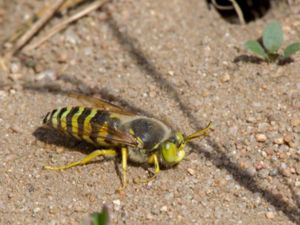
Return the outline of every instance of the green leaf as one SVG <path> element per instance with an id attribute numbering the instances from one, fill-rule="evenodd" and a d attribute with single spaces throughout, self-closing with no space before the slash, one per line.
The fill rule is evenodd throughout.
<path id="1" fill-rule="evenodd" d="M 268 23 L 263 32 L 263 44 L 269 53 L 276 53 L 277 51 L 280 47 L 283 41 L 283 32 L 281 26 L 277 21 L 275 21 Z"/>
<path id="2" fill-rule="evenodd" d="M 265 60 L 268 59 L 268 55 L 267 54 L 263 48 L 258 41 L 252 40 L 250 40 L 245 43 L 245 48 L 250 51 L 252 52 L 259 57 Z"/>
<path id="3" fill-rule="evenodd" d="M 92 225 L 108 225 L 109 223 L 109 216 L 108 211 L 106 207 L 103 208 L 101 213 L 96 212 L 92 214 Z"/>
<path id="4" fill-rule="evenodd" d="M 296 42 L 298 43 L 293 43 L 286 47 L 284 51 L 283 58 L 285 59 L 289 57 L 298 51 L 300 51 L 300 42 Z"/>

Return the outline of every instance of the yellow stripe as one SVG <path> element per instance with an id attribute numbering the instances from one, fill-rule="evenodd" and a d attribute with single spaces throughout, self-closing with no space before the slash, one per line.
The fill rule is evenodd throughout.
<path id="1" fill-rule="evenodd" d="M 53 114 L 52 119 L 52 126 L 55 128 L 59 127 L 58 126 L 58 121 L 57 117 L 61 109 L 57 109 L 57 111 Z"/>
<path id="2" fill-rule="evenodd" d="M 72 135 L 78 139 L 82 139 L 78 136 L 78 117 L 80 116 L 84 109 L 84 107 L 79 107 L 79 111 L 75 114 L 73 115 L 72 120 Z"/>
<path id="3" fill-rule="evenodd" d="M 67 131 L 67 122 L 66 120 L 67 116 L 70 112 L 72 108 L 73 107 L 67 107 L 67 110 L 62 114 L 61 119 L 61 127 L 63 131 Z"/>
<path id="4" fill-rule="evenodd" d="M 101 145 L 109 145 L 105 142 L 105 138 L 108 134 L 109 133 L 103 130 L 107 130 L 105 129 L 101 129 L 103 128 L 107 128 L 108 126 L 106 121 L 99 129 L 99 131 L 97 139 L 97 143 Z"/>
<path id="5" fill-rule="evenodd" d="M 94 144 L 93 140 L 90 137 L 92 129 L 91 123 L 90 122 L 93 117 L 94 117 L 97 112 L 97 109 L 92 109 L 90 115 L 88 115 L 84 121 L 83 130 L 83 136 L 82 138 L 86 141 L 90 143 Z"/>

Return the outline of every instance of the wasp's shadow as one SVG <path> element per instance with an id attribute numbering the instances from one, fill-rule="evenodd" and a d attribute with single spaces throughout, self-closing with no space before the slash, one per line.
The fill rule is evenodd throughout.
<path id="1" fill-rule="evenodd" d="M 42 126 L 38 128 L 33 132 L 33 136 L 38 140 L 46 144 L 53 145 L 65 148 L 69 150 L 70 151 L 77 151 L 85 155 L 87 155 L 92 152 L 98 149 L 97 147 L 86 142 L 80 141 L 71 136 L 69 136 L 65 134 L 54 129 Z M 108 157 L 100 157 L 88 163 L 89 164 L 97 163 L 108 160 L 112 159 Z M 80 160 L 81 158 L 77 159 Z"/>
<path id="2" fill-rule="evenodd" d="M 91 152 L 95 150 L 95 146 L 90 145 L 78 140 L 70 136 L 66 135 L 51 128 L 45 127 L 44 128 L 43 126 L 38 128 L 33 132 L 33 136 L 38 140 L 46 144 L 59 146 L 70 149 L 71 150 L 78 151 L 86 154 Z"/>

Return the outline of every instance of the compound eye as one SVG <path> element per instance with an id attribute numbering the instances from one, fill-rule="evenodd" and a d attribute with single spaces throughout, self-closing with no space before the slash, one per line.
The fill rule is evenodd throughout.
<path id="1" fill-rule="evenodd" d="M 179 139 L 175 136 L 174 136 L 169 139 L 170 145 L 171 143 L 175 145 L 174 146 L 178 147 L 177 148 L 181 146 L 181 144 L 182 144 L 180 140 L 177 140 Z"/>

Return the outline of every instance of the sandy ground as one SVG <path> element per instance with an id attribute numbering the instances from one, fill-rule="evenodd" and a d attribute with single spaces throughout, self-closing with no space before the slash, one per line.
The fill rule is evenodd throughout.
<path id="1" fill-rule="evenodd" d="M 262 19 L 243 26 L 229 24 L 213 11 L 208 10 L 204 1 L 152 1 L 114 1 L 103 10 L 92 13 L 53 37 L 31 54 L 32 58 L 19 57 L 12 60 L 8 73 L 1 71 L 0 76 L 0 224 L 7 225 L 28 224 L 67 225 L 78 224 L 91 213 L 100 210 L 104 203 L 109 207 L 113 224 L 296 224 L 300 224 L 300 54 L 295 55 L 292 62 L 283 66 L 248 60 L 242 44 L 249 39 L 257 39 L 267 21 L 275 18 L 280 21 L 285 32 L 285 45 L 294 41 L 299 41 L 300 33 L 299 14 L 288 8 L 274 8 Z M 128 109 L 157 118 L 168 118 L 169 123 L 186 133 L 190 133 L 206 125 L 209 121 L 213 121 L 213 130 L 205 140 L 195 142 L 187 147 L 190 154 L 175 168 L 162 171 L 159 178 L 145 186 L 131 183 L 134 178 L 147 176 L 147 171 L 142 167 L 129 165 L 129 184 L 124 195 L 114 192 L 120 186 L 119 163 L 112 160 L 99 160 L 94 163 L 60 172 L 42 170 L 44 165 L 62 165 L 84 157 L 92 147 L 68 139 L 56 133 L 40 128 L 43 116 L 49 111 L 60 106 L 79 104 L 65 95 L 71 91 L 98 95 Z M 35 10 L 41 6 L 42 1 L 1 1 L 0 20 L 0 42 Z M 50 23 L 59 22 L 59 17 Z"/>

